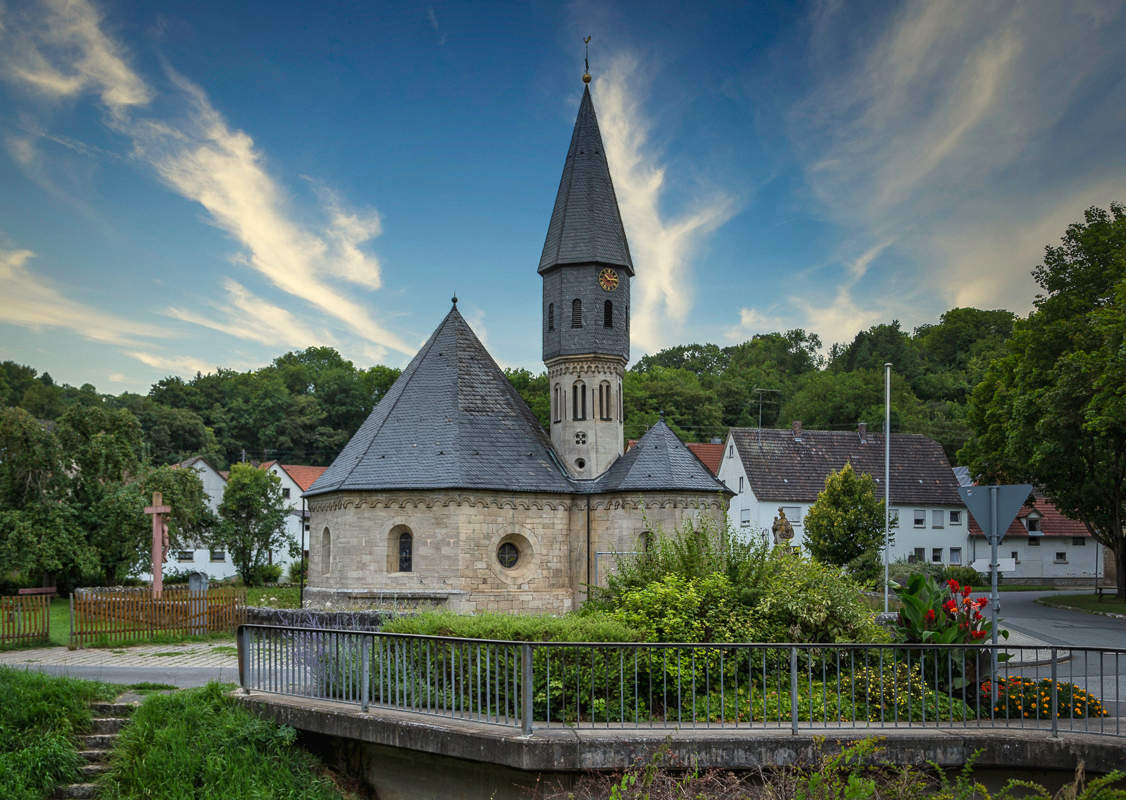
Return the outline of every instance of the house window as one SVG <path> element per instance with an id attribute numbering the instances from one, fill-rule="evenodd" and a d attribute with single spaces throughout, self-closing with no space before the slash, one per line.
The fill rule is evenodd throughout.
<path id="1" fill-rule="evenodd" d="M 606 300 L 604 304 L 604 328 L 613 328 L 613 309 L 611 300 Z"/>
<path id="2" fill-rule="evenodd" d="M 741 509 L 740 527 L 750 527 L 751 521 L 750 509 Z"/>
<path id="3" fill-rule="evenodd" d="M 943 549 L 941 548 L 932 548 L 932 555 L 931 559 L 932 563 L 942 563 Z"/>
<path id="4" fill-rule="evenodd" d="M 1011 557 L 1016 563 L 1020 563 L 1019 559 L 1019 555 L 1018 551 L 1011 551 Z"/>
<path id="5" fill-rule="evenodd" d="M 925 510 L 914 509 L 914 519 L 913 526 L 916 528 L 924 528 L 926 525 L 926 514 Z"/>
<path id="6" fill-rule="evenodd" d="M 914 563 L 925 563 L 925 548 L 919 547 L 914 548 L 914 556 L 913 554 Z"/>
<path id="7" fill-rule="evenodd" d="M 796 526 L 801 525 L 801 506 L 795 507 L 783 507 L 786 517 L 791 523 L 791 524 Z"/>
<path id="8" fill-rule="evenodd" d="M 949 563 L 953 566 L 962 564 L 962 553 L 961 548 L 956 548 L 952 547 L 950 550 L 950 559 Z"/>
<path id="9" fill-rule="evenodd" d="M 283 488 L 282 491 L 282 496 L 285 500 L 290 498 L 290 488 Z"/>
<path id="10" fill-rule="evenodd" d="M 400 534 L 398 542 L 398 547 L 399 557 L 398 562 L 399 572 L 413 572 L 413 536 L 409 531 L 405 531 Z"/>
<path id="11" fill-rule="evenodd" d="M 210 550 L 209 553 L 211 562 L 226 562 L 226 554 L 225 550 Z"/>
<path id="12" fill-rule="evenodd" d="M 554 303 L 549 303 L 548 314 L 548 330 L 550 331 L 554 330 Z"/>
<path id="13" fill-rule="evenodd" d="M 932 528 L 944 528 L 944 510 L 932 510 Z"/>
<path id="14" fill-rule="evenodd" d="M 1055 553 L 1054 563 L 1067 563 L 1067 553 L 1064 551 Z"/>
<path id="15" fill-rule="evenodd" d="M 1027 530 L 1030 532 L 1037 532 L 1041 531 L 1040 519 L 1037 517 L 1030 517 L 1026 519 L 1027 525 Z"/>
<path id="16" fill-rule="evenodd" d="M 580 381 L 573 384 L 573 420 L 585 420 L 587 416 L 587 403 L 585 391 L 585 384 Z"/>
<path id="17" fill-rule="evenodd" d="M 733 458 L 734 452 L 734 447 L 732 443 L 730 446 L 729 444 L 728 458 Z"/>
<path id="18" fill-rule="evenodd" d="M 899 509 L 890 509 L 889 519 L 892 527 L 898 527 L 899 515 Z"/>
<path id="19" fill-rule="evenodd" d="M 952 526 L 956 526 L 961 525 L 961 514 L 960 510 L 951 510 L 949 523 Z"/>
<path id="20" fill-rule="evenodd" d="M 1041 542 L 1039 537 L 1030 537 L 1028 542 L 1028 546 L 1032 547 L 1036 547 L 1040 546 Z"/>
<path id="21" fill-rule="evenodd" d="M 582 303 L 580 299 L 574 299 L 572 305 L 572 315 L 571 328 L 583 328 L 582 317 Z"/>
<path id="22" fill-rule="evenodd" d="M 1072 537 L 1071 542 L 1072 546 L 1086 546 L 1086 541 L 1085 537 Z"/>
<path id="23" fill-rule="evenodd" d="M 739 480 L 739 493 L 743 493 L 744 491 L 744 477 L 740 475 Z"/>
<path id="24" fill-rule="evenodd" d="M 190 550 L 182 550 L 177 552 L 177 560 L 180 562 L 194 562 L 194 552 Z"/>

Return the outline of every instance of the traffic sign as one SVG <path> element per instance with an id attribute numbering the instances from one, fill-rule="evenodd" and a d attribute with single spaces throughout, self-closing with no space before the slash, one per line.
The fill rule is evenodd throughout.
<path id="1" fill-rule="evenodd" d="M 967 507 L 989 541 L 1000 540 L 1005 533 L 1032 491 L 1032 486 L 1027 484 L 1020 485 L 960 487 L 958 491 Z M 997 531 L 993 530 L 994 514 L 991 495 L 996 495 L 996 511 Z"/>

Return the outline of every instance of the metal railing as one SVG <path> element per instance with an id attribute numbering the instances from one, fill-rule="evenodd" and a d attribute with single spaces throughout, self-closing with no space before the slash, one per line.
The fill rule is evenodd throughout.
<path id="1" fill-rule="evenodd" d="M 1019 727 L 1057 735 L 1063 730 L 1121 736 L 1125 677 L 1119 672 L 1126 650 L 999 645 L 997 671 L 992 668 L 994 648 L 988 645 L 533 643 L 252 625 L 238 629 L 240 683 L 243 689 L 355 704 L 367 712 L 371 707 L 519 728 L 526 734 L 546 727 L 788 729 L 795 735 L 802 730 L 908 727 Z"/>

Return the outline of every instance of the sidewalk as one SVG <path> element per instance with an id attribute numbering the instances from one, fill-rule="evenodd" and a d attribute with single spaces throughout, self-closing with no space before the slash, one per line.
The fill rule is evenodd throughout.
<path id="1" fill-rule="evenodd" d="M 184 688 L 202 686 L 211 681 L 238 682 L 238 659 L 233 642 L 196 642 L 174 645 L 141 645 L 125 648 L 90 648 L 70 651 L 66 646 L 1 652 L 0 665 L 42 671 L 51 674 L 123 684 L 146 682 L 170 684 Z"/>

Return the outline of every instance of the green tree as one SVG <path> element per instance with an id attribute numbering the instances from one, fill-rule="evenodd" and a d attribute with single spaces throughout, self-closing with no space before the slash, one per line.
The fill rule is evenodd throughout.
<path id="1" fill-rule="evenodd" d="M 286 528 L 288 508 L 282 496 L 280 478 L 271 472 L 258 469 L 248 464 L 235 464 L 231 470 L 223 500 L 218 508 L 219 520 L 212 536 L 212 547 L 226 549 L 242 581 L 249 585 L 255 581 L 256 568 L 266 564 L 270 552 L 287 546 L 294 557 L 296 544 L 288 534 Z"/>
<path id="2" fill-rule="evenodd" d="M 794 420 L 801 420 L 805 427 L 813 429 L 853 429 L 860 420 L 881 428 L 884 417 L 884 370 L 861 370 L 853 372 L 836 372 L 827 370 L 807 375 L 800 381 L 798 389 L 782 408 L 778 419 L 786 425 Z M 923 412 L 922 405 L 911 389 L 905 377 L 893 371 L 891 389 L 891 431 L 911 430 L 920 420 Z"/>
<path id="3" fill-rule="evenodd" d="M 722 428 L 722 407 L 714 395 L 705 389 L 695 373 L 685 369 L 654 366 L 642 374 L 630 371 L 625 374 L 623 384 L 624 417 L 626 438 L 636 439 L 658 421 L 660 412 L 664 412 L 664 420 L 685 441 L 706 441 L 712 436 L 726 433 Z"/>
<path id="4" fill-rule="evenodd" d="M 1122 355 L 1126 269 L 1126 207 L 1114 202 L 1109 212 L 1095 207 L 1085 211 L 1085 222 L 1070 224 L 1059 247 L 1047 247 L 1043 263 L 1032 272 L 1042 291 L 1028 320 L 1018 321 L 1009 344 L 1010 355 L 994 361 L 983 382 L 974 391 L 968 415 L 977 435 L 958 455 L 983 481 L 1032 482 L 1065 515 L 1083 522 L 1093 537 L 1115 553 L 1119 599 L 1126 599 L 1126 538 L 1123 531 L 1126 506 L 1126 415 Z"/>
<path id="5" fill-rule="evenodd" d="M 526 369 L 505 369 L 504 374 L 525 401 L 542 426 L 546 429 L 550 429 L 550 405 L 549 382 L 546 372 L 535 375 Z"/>
<path id="6" fill-rule="evenodd" d="M 806 546 L 812 556 L 821 562 L 838 566 L 845 566 L 867 554 L 883 551 L 885 531 L 885 502 L 876 498 L 876 485 L 869 474 L 857 474 L 850 463 L 845 463 L 841 470 L 826 477 L 824 487 L 807 513 L 804 521 Z"/>

